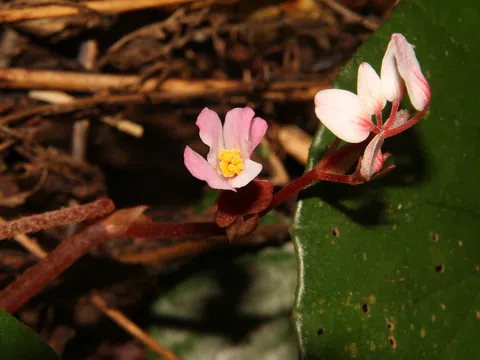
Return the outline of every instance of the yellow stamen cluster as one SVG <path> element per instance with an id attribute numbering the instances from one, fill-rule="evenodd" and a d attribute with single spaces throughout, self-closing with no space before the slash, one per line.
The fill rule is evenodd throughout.
<path id="1" fill-rule="evenodd" d="M 232 177 L 239 174 L 243 171 L 244 167 L 243 162 L 240 156 L 240 150 L 236 149 L 231 150 L 222 150 L 219 155 L 220 163 L 220 168 L 224 177 Z"/>

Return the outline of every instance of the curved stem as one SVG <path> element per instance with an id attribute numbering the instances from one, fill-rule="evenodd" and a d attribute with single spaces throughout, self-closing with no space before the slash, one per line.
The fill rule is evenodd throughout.
<path id="1" fill-rule="evenodd" d="M 263 213 L 265 213 L 276 207 L 281 203 L 285 201 L 291 197 L 297 194 L 302 190 L 313 183 L 318 179 L 317 174 L 317 170 L 318 169 L 314 168 L 293 181 L 274 194 L 272 201 L 268 209 Z"/>
<path id="2" fill-rule="evenodd" d="M 385 133 L 385 138 L 388 138 L 396 135 L 406 130 L 415 125 L 418 121 L 422 119 L 425 114 L 427 110 L 427 109 L 417 113 L 408 121 L 404 124 L 397 127 L 391 130 L 386 130 Z"/>
<path id="3" fill-rule="evenodd" d="M 162 238 L 166 239 L 192 237 L 217 236 L 225 235 L 225 230 L 219 227 L 213 222 L 184 223 L 162 222 L 139 221 L 137 222 L 133 222 L 122 236 L 131 237 L 154 238 L 158 239 Z"/>

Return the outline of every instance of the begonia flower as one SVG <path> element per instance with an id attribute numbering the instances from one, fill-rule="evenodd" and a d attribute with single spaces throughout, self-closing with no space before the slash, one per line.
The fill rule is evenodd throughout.
<path id="1" fill-rule="evenodd" d="M 184 164 L 194 177 L 207 182 L 210 187 L 217 189 L 237 191 L 234 189 L 243 187 L 253 180 L 262 170 L 262 165 L 249 159 L 265 134 L 268 127 L 267 123 L 264 119 L 254 116 L 254 112 L 250 107 L 232 109 L 227 113 L 223 127 L 217 113 L 205 107 L 197 118 L 196 124 L 199 128 L 200 138 L 210 149 L 206 159 L 187 146 L 184 152 Z"/>
<path id="2" fill-rule="evenodd" d="M 426 111 L 430 102 L 431 94 L 429 85 L 421 70 L 412 45 L 408 43 L 404 36 L 400 34 L 393 34 L 389 43 L 382 62 L 381 78 L 368 63 L 362 63 L 359 67 L 357 83 L 357 94 L 344 90 L 336 89 L 322 90 L 315 95 L 315 113 L 322 123 L 339 138 L 349 143 L 359 143 L 368 138 L 371 132 L 378 133 L 382 130 L 386 130 L 385 138 L 389 136 L 388 129 L 395 120 L 402 122 L 408 122 L 404 111 L 401 117 L 397 117 L 398 106 L 405 94 L 406 89 L 413 107 L 420 112 Z M 392 113 L 384 126 L 382 120 L 382 113 L 387 101 L 392 101 Z M 377 121 L 376 126 L 372 121 L 372 115 L 376 116 Z"/>

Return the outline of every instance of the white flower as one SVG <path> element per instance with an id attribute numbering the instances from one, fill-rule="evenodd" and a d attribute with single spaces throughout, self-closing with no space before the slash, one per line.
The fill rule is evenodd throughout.
<path id="1" fill-rule="evenodd" d="M 369 138 L 371 132 L 376 134 L 366 148 L 360 164 L 359 173 L 364 179 L 369 180 L 382 169 L 385 160 L 389 155 L 382 155 L 381 148 L 385 138 L 395 135 L 409 128 L 421 119 L 430 104 L 431 92 L 428 82 L 422 72 L 413 48 L 402 34 L 393 34 L 389 43 L 382 62 L 380 77 L 368 63 L 362 63 L 359 67 L 357 81 L 357 94 L 345 90 L 337 89 L 322 90 L 315 95 L 315 113 L 322 123 L 335 135 L 340 139 L 350 143 L 359 143 Z M 405 89 L 408 94 L 410 101 L 417 112 L 413 117 L 407 110 L 398 110 L 399 105 L 405 94 Z M 382 113 L 387 101 L 393 102 L 390 116 L 384 124 L 382 117 Z M 376 116 L 376 125 L 372 121 L 372 115 Z"/>
<path id="2" fill-rule="evenodd" d="M 357 83 L 357 94 L 344 90 L 336 89 L 322 90 L 315 95 L 315 111 L 317 116 L 324 125 L 338 137 L 346 142 L 357 143 L 364 141 L 373 130 L 376 134 L 383 129 L 388 130 L 387 126 L 388 120 L 384 125 L 380 114 L 388 101 L 393 102 L 392 108 L 391 123 L 395 118 L 399 103 L 404 96 L 406 87 L 411 103 L 417 111 L 425 111 L 430 102 L 431 94 L 429 85 L 421 70 L 412 45 L 408 43 L 404 36 L 400 34 L 393 34 L 383 59 L 380 77 L 368 63 L 362 63 L 359 67 Z M 376 126 L 372 121 L 371 116 L 376 115 L 377 121 Z"/>

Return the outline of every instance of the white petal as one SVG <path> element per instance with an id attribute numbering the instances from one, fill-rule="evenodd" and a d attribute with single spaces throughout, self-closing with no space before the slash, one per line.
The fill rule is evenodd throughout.
<path id="1" fill-rule="evenodd" d="M 368 145 L 365 150 L 360 166 L 360 173 L 366 180 L 370 180 L 373 175 L 382 169 L 384 161 L 384 158 L 381 150 L 384 140 L 384 134 L 385 133 L 381 132 L 376 135 Z"/>
<path id="2" fill-rule="evenodd" d="M 388 101 L 401 101 L 404 95 L 405 88 L 405 84 L 398 71 L 397 64 L 395 57 L 395 45 L 392 39 L 389 43 L 382 62 L 381 71 L 381 87 L 383 95 Z"/>
<path id="3" fill-rule="evenodd" d="M 346 90 L 334 89 L 329 89 L 318 92 L 315 97 L 315 112 L 320 121 L 333 133 L 342 140 L 352 143 L 358 143 L 366 139 L 370 132 L 370 127 L 372 124 L 370 116 L 363 107 L 361 99 L 356 95 Z"/>
<path id="4" fill-rule="evenodd" d="M 420 65 L 417 59 L 412 45 L 408 43 L 405 37 L 401 34 L 393 34 L 391 42 L 393 42 L 395 46 L 395 53 L 398 69 L 399 72 L 405 83 L 410 100 L 415 109 L 421 111 L 428 107 L 429 103 L 430 103 L 431 93 L 430 87 L 426 79 L 421 70 Z"/>
<path id="5" fill-rule="evenodd" d="M 248 160 L 244 161 L 244 169 L 241 174 L 232 179 L 228 180 L 229 185 L 235 188 L 239 188 L 245 186 L 250 182 L 260 173 L 262 169 L 262 165 L 253 161 L 248 159 Z"/>
<path id="6" fill-rule="evenodd" d="M 357 86 L 357 94 L 362 100 L 369 114 L 375 114 L 381 111 L 385 106 L 386 100 L 383 96 L 381 89 L 381 85 L 380 78 L 376 72 L 369 63 L 363 62 L 359 67 L 358 73 Z"/>

